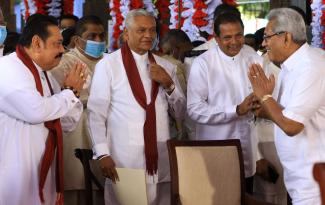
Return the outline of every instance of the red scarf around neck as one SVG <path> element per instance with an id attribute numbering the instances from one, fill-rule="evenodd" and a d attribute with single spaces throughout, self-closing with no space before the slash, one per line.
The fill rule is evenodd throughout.
<path id="1" fill-rule="evenodd" d="M 54 120 L 45 122 L 44 125 L 50 131 L 47 138 L 45 150 L 43 158 L 41 162 L 40 170 L 39 189 L 39 195 L 42 202 L 44 203 L 44 199 L 43 190 L 47 174 L 50 167 L 53 161 L 55 154 L 56 150 L 56 190 L 59 196 L 56 204 L 63 204 L 63 188 L 64 190 L 63 183 L 63 148 L 62 131 L 61 124 L 59 118 Z M 31 59 L 27 54 L 22 46 L 18 45 L 16 48 L 16 53 L 18 57 L 31 72 L 33 75 L 35 80 L 37 91 L 44 97 L 40 76 L 38 71 Z M 54 94 L 49 80 L 45 71 L 44 73 L 52 96 Z"/>
<path id="2" fill-rule="evenodd" d="M 138 69 L 132 53 L 126 41 L 126 43 L 122 46 L 121 51 L 123 63 L 133 95 L 139 104 L 146 112 L 146 117 L 143 129 L 144 133 L 144 138 L 146 165 L 146 169 L 149 175 L 153 175 L 157 173 L 158 165 L 157 136 L 156 127 L 156 118 L 155 103 L 159 88 L 159 84 L 155 81 L 152 80 L 151 97 L 151 102 L 147 106 L 147 101 L 143 83 L 142 83 Z M 150 63 L 156 63 L 154 58 L 150 51 L 148 52 L 148 56 Z"/>

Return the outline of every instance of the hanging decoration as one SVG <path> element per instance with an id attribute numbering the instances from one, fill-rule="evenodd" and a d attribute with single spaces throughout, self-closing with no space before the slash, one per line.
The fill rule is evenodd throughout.
<path id="1" fill-rule="evenodd" d="M 60 0 L 63 1 L 63 13 L 66 14 L 73 14 L 74 6 L 74 0 Z"/>
<path id="2" fill-rule="evenodd" d="M 202 26 L 200 27 L 200 31 L 207 32 L 209 35 L 213 35 L 213 21 L 215 8 L 220 4 L 223 3 L 221 0 L 209 0 L 205 1 L 205 3 L 207 6 L 205 13 L 208 15 L 205 18 L 206 22 L 207 20 L 207 24 L 206 26 Z"/>
<path id="3" fill-rule="evenodd" d="M 153 4 L 152 0 L 111 0 L 109 5 L 110 7 L 110 11 L 111 21 L 112 21 L 109 25 L 109 37 L 109 51 L 113 51 L 117 49 L 118 48 L 118 44 L 117 43 L 120 36 L 125 26 L 125 22 L 126 16 L 129 11 L 133 9 L 145 8 L 147 11 L 152 12 L 156 17 L 157 15 L 157 11 L 154 4 Z"/>
<path id="4" fill-rule="evenodd" d="M 200 34 L 200 31 L 204 31 L 211 35 L 213 34 L 213 14 L 215 9 L 219 4 L 224 3 L 235 6 L 237 5 L 235 0 L 111 0 L 109 5 L 110 9 L 110 14 L 112 18 L 111 22 L 109 24 L 109 50 L 113 51 L 117 49 L 117 41 L 124 28 L 124 21 L 129 10 L 139 8 L 144 8 L 150 12 L 152 12 L 159 17 L 158 20 L 160 24 L 160 31 L 159 36 L 163 36 L 167 33 L 169 29 L 181 29 L 186 32 L 189 37 L 192 41 L 199 40 L 203 40 Z"/>
<path id="5" fill-rule="evenodd" d="M 321 21 L 321 25 L 323 29 L 322 34 L 322 43 L 323 47 L 322 47 L 325 51 L 325 0 L 322 0 L 322 14 Z"/>
<path id="6" fill-rule="evenodd" d="M 160 25 L 160 27 L 159 36 L 163 36 L 168 32 L 169 28 L 169 18 L 170 14 L 169 5 L 169 1 L 163 0 L 157 0 L 155 3 L 155 5 L 157 9 L 158 14 L 158 18 Z"/>
<path id="7" fill-rule="evenodd" d="M 37 13 L 54 16 L 54 17 L 58 18 L 59 17 L 63 14 L 73 14 L 73 8 L 74 0 L 23 0 L 20 5 L 21 5 L 21 9 L 23 16 L 25 20 L 31 15 Z"/>
<path id="8" fill-rule="evenodd" d="M 312 27 L 312 40 L 311 45 L 315 47 L 325 48 L 325 16 L 324 12 L 325 6 L 325 1 L 323 0 L 313 0 L 312 5 L 311 3 L 312 14 L 313 16 L 311 25 Z"/>

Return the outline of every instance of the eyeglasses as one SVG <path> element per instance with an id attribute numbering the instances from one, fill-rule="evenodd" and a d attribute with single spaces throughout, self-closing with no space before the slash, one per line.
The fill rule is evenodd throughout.
<path id="1" fill-rule="evenodd" d="M 276 33 L 269 35 L 265 35 L 264 33 L 263 40 L 267 42 L 268 40 L 274 36 L 279 35 L 285 33 L 285 31 L 279 31 L 281 32 L 276 32 Z"/>

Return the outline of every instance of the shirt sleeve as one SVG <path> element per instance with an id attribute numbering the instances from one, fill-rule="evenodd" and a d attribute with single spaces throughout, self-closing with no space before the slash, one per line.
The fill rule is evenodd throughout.
<path id="1" fill-rule="evenodd" d="M 108 111 L 110 103 L 111 97 L 111 76 L 107 68 L 111 68 L 111 65 L 108 65 L 107 58 L 103 58 L 102 60 L 97 63 L 93 77 L 89 95 L 87 107 L 88 111 L 88 116 L 89 132 L 92 142 L 93 146 L 93 150 L 96 157 L 103 155 L 110 155 L 109 145 L 110 137 L 111 136 L 107 136 L 107 126 L 106 122 L 108 117 Z"/>
<path id="2" fill-rule="evenodd" d="M 306 70 L 298 76 L 295 80 L 294 84 L 290 93 L 290 100 L 287 104 L 282 112 L 284 116 L 290 119 L 304 124 L 312 118 L 319 109 L 324 102 L 325 101 L 323 93 L 318 91 L 323 91 L 325 88 L 325 81 L 322 75 L 318 72 L 314 72 L 308 69 L 304 69 Z"/>
<path id="3" fill-rule="evenodd" d="M 171 113 L 175 118 L 180 120 L 184 118 L 185 117 L 186 109 L 186 99 L 181 87 L 179 81 L 177 77 L 176 71 L 176 67 L 175 66 L 172 70 L 171 74 L 170 74 L 173 81 L 175 85 L 175 88 L 173 92 L 169 95 L 166 93 L 167 99 L 169 106 L 170 109 L 172 113 Z"/>
<path id="4" fill-rule="evenodd" d="M 230 104 L 226 106 L 222 105 L 215 105 L 209 104 L 208 99 L 209 94 L 208 77 L 209 76 L 208 69 L 206 63 L 202 59 L 196 58 L 193 63 L 190 74 L 188 82 L 187 98 L 187 110 L 190 118 L 198 123 L 207 124 L 214 125 L 212 124 L 226 123 L 231 121 L 237 117 L 236 110 L 237 105 Z"/>
<path id="5" fill-rule="evenodd" d="M 60 121 L 61 121 L 62 130 L 65 132 L 70 132 L 76 129 L 77 126 L 83 112 L 83 105 L 81 101 L 76 99 L 74 93 L 73 96 L 77 102 L 65 115 L 61 117 Z M 48 73 L 51 83 L 54 93 L 60 93 L 61 91 L 61 87 L 51 73 Z M 72 93 L 72 91 L 68 89 L 66 91 Z"/>

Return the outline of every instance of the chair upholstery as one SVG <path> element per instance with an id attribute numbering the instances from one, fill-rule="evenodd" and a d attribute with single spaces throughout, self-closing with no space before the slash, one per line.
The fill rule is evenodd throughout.
<path id="1" fill-rule="evenodd" d="M 172 205 L 180 204 L 185 205 L 195 205 L 199 204 L 206 205 L 233 205 L 256 204 L 269 204 L 264 202 L 259 202 L 245 193 L 245 186 L 244 171 L 241 147 L 239 140 L 220 140 L 198 141 L 179 141 L 171 139 L 167 142 L 169 154 L 171 171 L 171 200 Z"/>
<path id="2" fill-rule="evenodd" d="M 313 174 L 315 179 L 318 183 L 319 184 L 321 197 L 322 203 L 323 204 L 325 205 L 325 163 L 316 163 L 313 168 Z"/>

